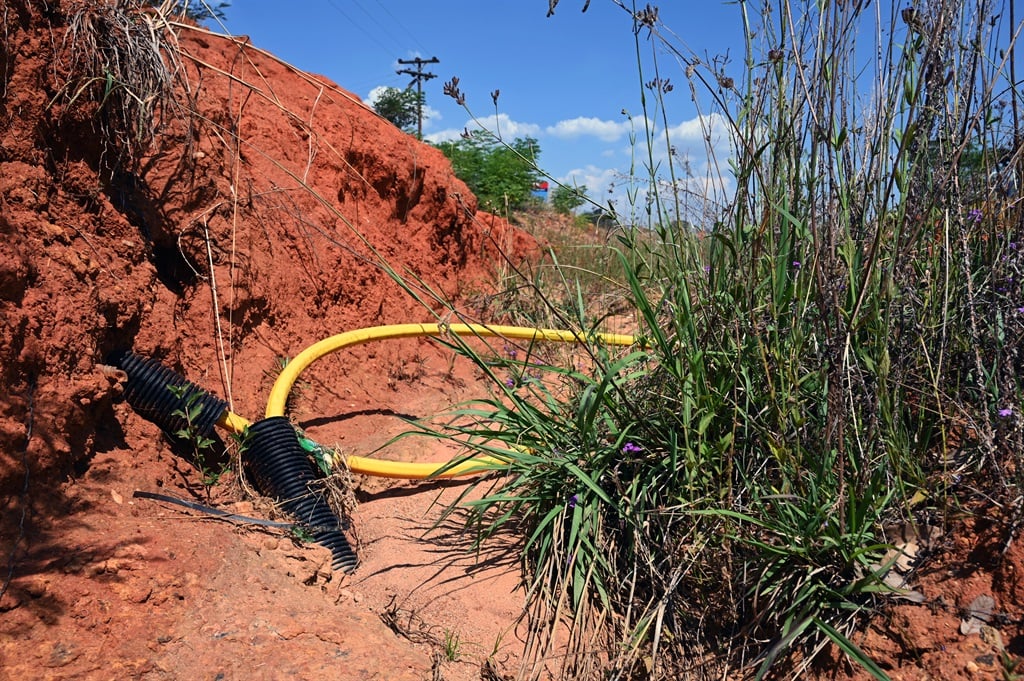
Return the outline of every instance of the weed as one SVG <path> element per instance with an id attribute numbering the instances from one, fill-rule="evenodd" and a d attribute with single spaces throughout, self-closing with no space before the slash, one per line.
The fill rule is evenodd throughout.
<path id="1" fill-rule="evenodd" d="M 180 70 L 176 51 L 167 35 L 168 27 L 162 14 L 141 12 L 135 3 L 124 0 L 113 2 L 83 4 L 70 18 L 65 39 L 64 62 L 58 62 L 65 70 L 68 79 L 50 104 L 63 103 L 65 112 L 75 106 L 94 106 L 104 152 L 110 154 L 109 169 L 131 168 L 144 151 L 166 109 L 177 106 L 173 92 L 174 81 Z"/>
<path id="2" fill-rule="evenodd" d="M 462 654 L 461 649 L 461 639 L 459 633 L 453 630 L 445 629 L 443 640 L 443 649 L 445 660 L 452 662 L 458 662 L 461 658 Z"/>
<path id="3" fill-rule="evenodd" d="M 314 542 L 315 538 L 312 532 L 308 529 L 299 525 L 295 525 L 290 529 L 291 536 L 298 542 L 304 544 L 310 544 Z"/>
<path id="4" fill-rule="evenodd" d="M 226 470 L 226 466 L 216 469 L 208 463 L 208 454 L 210 450 L 217 441 L 202 434 L 196 423 L 202 414 L 203 406 L 201 401 L 203 394 L 192 386 L 185 384 L 177 386 L 168 384 L 167 388 L 182 405 L 171 412 L 171 416 L 181 419 L 184 425 L 172 434 L 177 438 L 191 445 L 195 462 L 200 471 L 204 487 L 208 489 L 216 484 Z"/>
<path id="5" fill-rule="evenodd" d="M 1015 658 L 1004 650 L 1000 648 L 999 653 L 1000 671 L 1004 681 L 1018 681 L 1024 677 L 1018 670 L 1023 660 L 1020 658 Z"/>
<path id="6" fill-rule="evenodd" d="M 421 354 L 418 353 L 410 359 L 405 357 L 398 357 L 397 360 L 391 363 L 388 370 L 388 386 L 393 389 L 397 389 L 397 383 L 413 384 L 427 375 L 427 358 Z"/>
<path id="7" fill-rule="evenodd" d="M 850 634 L 887 598 L 877 565 L 886 548 L 883 523 L 915 513 L 941 515 L 962 489 L 978 489 L 1007 502 L 1019 495 L 1023 433 L 1014 426 L 1023 396 L 1019 382 L 1024 224 L 1020 202 L 1000 186 L 1005 158 L 1020 165 L 1018 117 L 1001 115 L 996 83 L 1010 83 L 1014 26 L 997 33 L 995 17 L 949 0 L 934 0 L 902 14 L 878 15 L 858 3 L 783 5 L 751 18 L 739 4 L 747 43 L 740 73 L 727 74 L 725 61 L 687 54 L 649 5 L 634 15 L 639 82 L 652 92 L 636 131 L 637 157 L 629 222 L 607 249 L 639 324 L 641 344 L 622 353 L 588 342 L 581 364 L 540 366 L 541 380 L 523 383 L 521 361 L 455 341 L 456 349 L 493 383 L 493 396 L 462 406 L 442 425 L 423 425 L 421 434 L 460 441 L 472 452 L 498 457 L 503 475 L 481 494 L 460 497 L 479 543 L 508 526 L 524 528 L 524 567 L 535 620 L 527 646 L 536 661 L 550 654 L 555 624 L 571 613 L 574 636 L 562 675 L 679 677 L 690 661 L 710 650 L 724 651 L 715 661 L 723 678 L 738 669 L 762 679 L 783 663 L 801 672 L 818 651 L 832 644 L 877 679 L 887 674 L 855 644 Z M 693 93 L 704 92 L 713 104 L 699 119 L 708 140 L 721 133 L 729 139 L 728 181 L 711 144 L 707 181 L 694 184 L 672 153 L 661 60 L 666 53 L 683 66 Z M 515 271 L 503 285 L 529 318 L 588 334 L 595 325 L 574 272 L 552 260 L 551 278 Z M 889 41 L 864 69 L 856 37 L 861 33 Z M 603 661 L 588 644 L 601 629 L 615 652 Z M 944 501 L 924 510 L 911 502 L 922 497 Z"/>

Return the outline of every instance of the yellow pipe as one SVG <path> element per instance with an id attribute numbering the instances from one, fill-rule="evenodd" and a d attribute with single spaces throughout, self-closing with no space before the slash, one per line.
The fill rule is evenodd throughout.
<path id="1" fill-rule="evenodd" d="M 285 366 L 272 388 L 265 413 L 265 417 L 283 416 L 288 396 L 297 378 L 313 361 L 338 350 L 376 340 L 416 337 L 439 337 L 449 334 L 464 336 L 500 337 L 534 341 L 584 342 L 587 337 L 570 331 L 509 326 L 493 326 L 458 324 L 447 325 L 429 324 L 401 324 L 360 329 L 339 334 L 320 341 L 302 351 Z M 634 343 L 633 336 L 614 334 L 596 334 L 603 342 L 614 345 L 630 345 Z"/>
<path id="2" fill-rule="evenodd" d="M 251 424 L 248 420 L 226 409 L 217 422 L 217 425 L 225 429 L 240 435 Z"/>
<path id="3" fill-rule="evenodd" d="M 346 463 L 353 472 L 380 477 L 403 479 L 448 478 L 479 473 L 492 469 L 486 466 L 480 466 L 483 461 L 492 464 L 500 461 L 491 457 L 482 457 L 464 461 L 445 468 L 445 464 L 397 462 L 357 456 L 350 456 Z M 226 409 L 216 424 L 227 431 L 241 435 L 252 422 Z"/>
<path id="4" fill-rule="evenodd" d="M 431 324 L 400 324 L 359 329 L 335 335 L 317 342 L 301 352 L 285 366 L 272 387 L 265 413 L 266 417 L 284 416 L 288 395 L 302 371 L 319 358 L 342 349 L 378 340 L 418 337 L 442 337 L 449 334 L 464 336 L 495 337 L 532 341 L 567 342 L 585 342 L 588 337 L 571 331 L 509 326 L 493 326 L 458 324 L 447 325 Z M 420 463 L 398 462 L 351 455 L 347 460 L 347 466 L 352 472 L 379 477 L 409 479 L 446 478 L 479 473 L 504 465 L 504 461 L 494 457 L 478 457 L 454 463 Z M 251 424 L 247 419 L 226 410 L 218 421 L 218 425 L 239 435 Z M 636 339 L 631 335 L 598 333 L 594 336 L 609 345 L 632 345 Z"/>

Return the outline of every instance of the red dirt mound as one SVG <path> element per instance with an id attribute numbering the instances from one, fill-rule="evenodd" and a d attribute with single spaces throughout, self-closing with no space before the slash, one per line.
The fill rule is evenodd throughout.
<path id="1" fill-rule="evenodd" d="M 112 151 L 101 143 L 103 111 L 93 102 L 65 98 L 78 83 L 64 81 L 74 46 L 61 25 L 76 4 L 52 5 L 47 17 L 33 3 L 14 4 L 18 17 L 9 17 L 2 69 L 6 76 L 0 174 L 0 225 L 6 246 L 0 253 L 0 304 L 3 308 L 0 368 L 6 389 L 0 414 L 0 446 L 5 455 L 0 491 L 9 496 L 19 491 L 27 422 L 34 421 L 29 456 L 33 478 L 62 479 L 97 452 L 98 425 L 112 426 L 111 402 L 116 390 L 96 369 L 111 351 L 126 347 L 161 360 L 228 398 L 239 413 L 258 414 L 262 397 L 256 389 L 276 357 L 284 357 L 327 335 L 362 326 L 431 319 L 431 313 L 382 271 L 381 262 L 448 299 L 485 286 L 498 256 L 495 245 L 523 250 L 529 240 L 496 218 L 476 214 L 475 201 L 441 153 L 394 128 L 337 85 L 291 68 L 248 44 L 178 26 L 181 62 L 175 103 L 165 105 L 159 133 L 136 164 L 111 166 Z"/>
<path id="2" fill-rule="evenodd" d="M 342 580 L 321 570 L 322 550 L 215 524 L 183 523 L 184 512 L 130 498 L 134 489 L 162 489 L 181 496 L 203 496 L 199 473 L 171 450 L 156 428 L 122 403 L 117 375 L 103 369 L 110 353 L 126 348 L 159 361 L 230 401 L 233 411 L 258 419 L 278 363 L 323 337 L 360 327 L 432 319 L 442 307 L 427 291 L 452 301 L 487 288 L 500 252 L 527 254 L 534 242 L 499 219 L 476 212 L 476 201 L 439 151 L 398 130 L 336 84 L 292 68 L 247 43 L 130 10 L 127 3 L 11 1 L 2 14 L 0 125 L 0 368 L 0 547 L 0 678 L 236 678 L 306 678 L 342 664 L 351 678 L 424 678 L 432 664 L 424 652 L 385 628 L 370 593 L 386 604 L 389 587 L 367 583 L 337 592 Z M 299 404 L 310 428 L 356 442 L 361 431 L 381 436 L 396 427 L 371 420 L 393 414 L 425 415 L 445 405 L 471 377 L 427 341 L 355 353 L 313 376 Z M 364 522 L 363 537 L 411 532 L 423 515 L 394 495 L 382 500 L 407 515 L 383 529 Z M 214 504 L 251 508 L 229 472 L 212 490 Z M 485 613 L 497 635 L 516 615 L 499 603 Z M 147 53 L 172 69 L 163 85 L 145 60 Z M 363 558 L 370 567 L 397 562 L 370 547 Z M 384 263 L 409 280 L 422 302 L 387 275 Z M 398 401 L 398 386 L 416 393 Z M 158 53 L 156 35 L 170 42 Z"/>

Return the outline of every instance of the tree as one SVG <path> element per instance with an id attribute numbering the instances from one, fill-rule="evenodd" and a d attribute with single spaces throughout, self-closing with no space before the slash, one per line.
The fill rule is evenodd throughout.
<path id="1" fill-rule="evenodd" d="M 422 97 L 415 90 L 387 87 L 378 92 L 372 103 L 374 110 L 381 116 L 386 119 L 405 132 L 411 133 L 416 129 Z"/>
<path id="2" fill-rule="evenodd" d="M 224 9 L 229 7 L 230 3 L 226 1 L 215 2 L 211 0 L 174 0 L 169 6 L 162 0 L 148 0 L 147 4 L 156 7 L 167 7 L 170 14 L 178 14 L 199 22 L 215 18 L 225 19 Z"/>
<path id="3" fill-rule="evenodd" d="M 498 141 L 488 132 L 478 131 L 469 134 L 456 141 L 443 142 L 437 146 L 451 162 L 456 176 L 467 184 L 484 210 L 495 211 L 520 208 L 529 200 L 534 183 L 538 180 L 537 161 L 541 150 L 534 138 L 517 138 L 509 144 Z"/>
<path id="4" fill-rule="evenodd" d="M 557 213 L 568 215 L 576 208 L 586 202 L 585 195 L 588 188 L 584 185 L 572 187 L 563 184 L 559 184 L 552 192 L 551 199 L 552 206 Z"/>

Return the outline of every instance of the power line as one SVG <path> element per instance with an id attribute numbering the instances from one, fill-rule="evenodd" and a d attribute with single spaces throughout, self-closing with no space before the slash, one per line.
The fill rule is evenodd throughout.
<path id="1" fill-rule="evenodd" d="M 401 39 L 392 31 L 397 21 L 380 20 L 357 0 L 348 0 L 366 16 L 373 25 L 377 27 L 379 33 L 385 37 L 400 49 L 408 44 L 407 40 Z M 416 53 L 412 50 L 409 50 L 410 53 Z"/>
<path id="2" fill-rule="evenodd" d="M 328 4 L 345 18 L 350 24 L 367 37 L 381 49 L 385 53 L 393 53 L 393 49 L 387 47 L 379 40 L 375 32 L 367 30 L 348 13 L 343 9 L 333 0 L 328 0 Z"/>
<path id="3" fill-rule="evenodd" d="M 407 29 L 405 25 L 378 0 L 375 1 L 379 8 L 386 13 L 395 26 L 402 30 L 423 53 L 428 52 L 427 51 L 412 32 Z"/>

